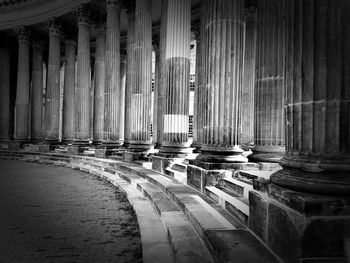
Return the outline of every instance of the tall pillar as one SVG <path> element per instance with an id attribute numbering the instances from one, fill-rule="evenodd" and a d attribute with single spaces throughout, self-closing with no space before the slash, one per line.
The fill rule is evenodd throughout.
<path id="1" fill-rule="evenodd" d="M 61 32 L 59 22 L 56 20 L 52 20 L 48 23 L 49 37 L 49 54 L 48 58 L 47 81 L 46 93 L 45 116 L 45 122 L 44 137 L 47 142 L 56 143 L 59 141 L 59 127 L 60 105 L 60 69 L 61 65 L 60 56 L 60 42 Z"/>
<path id="2" fill-rule="evenodd" d="M 72 40 L 65 40 L 65 63 L 64 84 L 64 88 L 63 111 L 63 129 L 62 140 L 68 143 L 74 141 L 75 135 L 75 73 L 76 69 L 75 65 L 76 61 L 76 42 Z"/>
<path id="3" fill-rule="evenodd" d="M 194 34 L 196 42 L 196 47 L 195 76 L 195 80 L 194 103 L 193 126 L 193 142 L 191 147 L 195 148 L 193 152 L 198 152 L 201 146 L 201 136 L 203 132 L 202 118 L 203 114 L 203 110 L 201 107 L 201 99 L 203 88 L 199 86 L 200 81 L 200 77 L 202 73 L 201 66 L 201 46 L 202 42 L 200 40 L 200 22 L 199 22 L 193 26 L 192 30 Z"/>
<path id="4" fill-rule="evenodd" d="M 105 79 L 106 75 L 105 66 L 105 51 L 106 37 L 105 24 L 99 24 L 96 30 L 96 42 L 95 65 L 95 77 L 94 100 L 93 137 L 94 143 L 101 143 L 103 139 L 104 125 L 104 107 L 105 85 Z"/>
<path id="5" fill-rule="evenodd" d="M 350 94 L 349 90 L 350 70 L 350 2 L 345 0 L 304 1 L 292 0 L 288 2 L 288 26 L 286 88 L 285 114 L 286 118 L 286 153 L 280 162 L 283 168 L 271 176 L 271 183 L 268 188 L 268 199 L 266 194 L 259 198 L 252 193 L 249 198 L 255 203 L 250 209 L 251 215 L 259 213 L 258 232 L 264 231 L 268 246 L 286 262 L 345 262 L 349 261 L 350 241 L 350 135 Z M 264 222 L 259 219 L 265 218 Z"/>
<path id="6" fill-rule="evenodd" d="M 78 37 L 77 60 L 77 85 L 75 93 L 75 114 L 76 118 L 75 123 L 75 141 L 78 143 L 88 143 L 90 139 L 90 90 L 91 86 L 90 69 L 90 18 L 89 20 L 90 13 L 88 8 L 84 4 L 77 10 L 78 26 Z"/>
<path id="7" fill-rule="evenodd" d="M 162 100 L 163 96 L 161 95 L 160 88 L 160 45 L 159 40 L 160 42 L 159 36 L 158 36 L 153 39 L 153 50 L 155 54 L 155 71 L 154 76 L 153 109 L 153 125 L 152 127 L 153 131 L 152 142 L 155 146 L 155 148 L 159 149 L 162 143 L 162 135 L 160 134 L 162 130 L 160 128 L 162 124 L 161 123 L 163 117 L 162 112 Z"/>
<path id="8" fill-rule="evenodd" d="M 132 88 L 131 101 L 132 122 L 131 127 L 131 140 L 128 148 L 128 152 L 137 152 L 134 154 L 129 154 L 127 158 L 138 158 L 143 152 L 151 147 L 150 134 L 150 109 L 151 104 L 152 58 L 152 20 L 151 15 L 152 1 L 148 0 L 136 0 L 135 21 L 134 67 L 135 82 Z"/>
<path id="9" fill-rule="evenodd" d="M 36 41 L 33 45 L 33 50 L 32 83 L 31 106 L 31 139 L 35 141 L 39 141 L 43 139 L 42 123 L 43 121 L 43 79 L 43 50 L 42 43 Z"/>
<path id="10" fill-rule="evenodd" d="M 30 45 L 29 32 L 26 27 L 21 27 L 16 29 L 18 36 L 18 58 L 17 81 L 17 86 L 15 107 L 15 128 L 14 139 L 20 141 L 27 141 L 29 138 L 29 106 L 30 76 Z"/>
<path id="11" fill-rule="evenodd" d="M 256 62 L 256 54 L 257 32 L 256 10 L 256 6 L 248 6 L 245 10 L 245 35 L 244 58 L 243 83 L 242 86 L 242 117 L 242 144 L 244 148 L 249 149 L 254 145 L 254 124 L 255 120 L 254 116 L 255 112 L 255 99 L 254 92 L 256 76 L 255 72 Z"/>
<path id="12" fill-rule="evenodd" d="M 253 150 L 253 154 L 248 157 L 255 161 L 278 162 L 283 155 L 285 150 L 284 133 L 284 112 L 283 108 L 285 99 L 284 98 L 286 81 L 285 76 L 286 69 L 285 65 L 286 59 L 286 1 L 284 0 L 258 0 L 257 21 L 258 28 L 257 37 L 256 85 L 255 102 L 255 146 Z"/>
<path id="13" fill-rule="evenodd" d="M 166 35 L 161 37 L 164 45 L 164 52 L 162 55 L 163 62 L 161 71 L 162 85 L 164 89 L 163 127 L 162 146 L 159 153 L 170 155 L 183 157 L 185 154 L 190 153 L 188 138 L 189 106 L 189 89 L 190 67 L 190 40 L 191 18 L 191 4 L 189 0 L 166 0 L 162 3 L 166 6 L 162 10 L 165 17 L 162 27 L 161 33 Z"/>
<path id="14" fill-rule="evenodd" d="M 127 35 L 127 63 L 126 76 L 125 99 L 125 111 L 124 142 L 124 146 L 129 146 L 131 139 L 131 133 L 132 119 L 134 117 L 131 111 L 131 105 L 132 89 L 134 85 L 135 81 L 135 72 L 134 55 L 135 49 L 134 51 L 135 39 L 134 31 L 135 21 L 135 3 L 132 1 L 124 1 L 124 6 L 126 10 L 128 22 Z M 126 2 L 128 4 L 125 6 Z"/>
<path id="15" fill-rule="evenodd" d="M 9 140 L 11 136 L 10 131 L 10 51 L 9 47 L 5 46 L 1 46 L 0 49 L 0 106 L 0 142 L 5 142 Z"/>
<path id="16" fill-rule="evenodd" d="M 120 110 L 119 130 L 120 138 L 124 140 L 125 114 L 125 103 L 126 77 L 127 57 L 127 52 L 126 47 L 124 44 L 121 48 L 120 53 L 120 98 L 119 103 L 120 107 L 119 112 Z"/>
<path id="17" fill-rule="evenodd" d="M 104 101 L 105 105 L 104 128 L 104 138 L 103 143 L 108 145 L 115 146 L 120 145 L 120 139 L 121 139 L 119 130 L 120 116 L 120 108 L 119 101 L 121 93 L 120 88 L 120 0 L 107 0 L 106 3 L 107 18 L 106 27 L 106 58 L 105 62 L 106 68 L 105 96 Z"/>
<path id="18" fill-rule="evenodd" d="M 243 151 L 240 145 L 240 116 L 243 56 L 244 33 L 243 12 L 244 0 L 224 0 L 218 1 L 210 0 L 202 1 L 201 19 L 203 24 L 201 34 L 203 34 L 201 41 L 203 41 L 202 64 L 203 78 L 201 78 L 203 88 L 202 103 L 201 107 L 206 110 L 203 117 L 203 132 L 201 154 L 197 156 L 197 165 L 207 168 L 209 162 L 211 168 L 220 167 L 225 163 L 234 163 L 247 162 L 246 158 L 241 155 Z"/>

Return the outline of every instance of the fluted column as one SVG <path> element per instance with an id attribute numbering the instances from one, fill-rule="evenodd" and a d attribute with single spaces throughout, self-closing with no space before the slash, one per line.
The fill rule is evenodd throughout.
<path id="1" fill-rule="evenodd" d="M 45 123 L 44 136 L 46 141 L 54 143 L 59 141 L 59 134 L 60 96 L 60 69 L 61 65 L 60 56 L 60 40 L 61 34 L 59 22 L 57 20 L 53 20 L 48 23 L 49 39 L 49 54 L 48 58 L 47 81 L 46 93 L 45 116 Z"/>
<path id="2" fill-rule="evenodd" d="M 5 46 L 1 46 L 0 49 L 0 106 L 0 141 L 7 141 L 11 138 L 10 129 L 10 90 L 10 49 Z"/>
<path id="3" fill-rule="evenodd" d="M 119 104 L 120 106 L 120 113 L 119 128 L 120 138 L 124 140 L 125 114 L 125 101 L 126 81 L 126 77 L 127 57 L 127 52 L 126 47 L 124 44 L 121 48 L 120 53 L 120 91 L 121 89 L 120 96 Z"/>
<path id="4" fill-rule="evenodd" d="M 243 57 L 244 29 L 243 12 L 244 0 L 222 0 L 218 1 L 210 0 L 204 0 L 202 4 L 201 19 L 203 24 L 201 32 L 202 36 L 200 41 L 203 41 L 202 64 L 203 77 L 200 85 L 203 89 L 202 103 L 201 107 L 205 110 L 203 118 L 203 133 L 201 153 L 197 158 L 200 161 L 218 163 L 246 162 L 248 160 L 240 154 L 244 151 L 240 146 L 240 116 Z"/>
<path id="5" fill-rule="evenodd" d="M 120 145 L 120 134 L 119 130 L 120 118 L 120 101 L 119 101 L 121 93 L 120 88 L 120 0 L 107 0 L 106 3 L 107 18 L 106 29 L 106 56 L 105 60 L 106 70 L 105 95 L 104 101 L 105 105 L 104 128 L 104 138 L 103 142 L 106 144 Z"/>
<path id="6" fill-rule="evenodd" d="M 201 146 L 201 138 L 203 131 L 202 119 L 203 113 L 203 109 L 199 106 L 201 106 L 201 98 L 203 89 L 199 85 L 200 81 L 200 77 L 202 73 L 201 66 L 201 51 L 200 30 L 200 22 L 191 27 L 194 34 L 196 42 L 196 46 L 195 77 L 194 103 L 193 126 L 193 142 L 191 147 L 197 148 L 193 151 L 197 153 Z"/>
<path id="7" fill-rule="evenodd" d="M 131 105 L 132 89 L 134 85 L 135 81 L 135 72 L 134 55 L 135 49 L 134 51 L 135 39 L 134 31 L 135 21 L 135 3 L 133 2 L 127 1 L 128 5 L 126 6 L 128 23 L 127 34 L 127 63 L 126 76 L 125 99 L 125 106 L 124 141 L 124 146 L 128 146 L 131 140 L 131 130 L 133 114 L 131 112 Z"/>
<path id="8" fill-rule="evenodd" d="M 285 81 L 286 43 L 286 21 L 285 17 L 286 9 L 286 0 L 261 0 L 258 2 L 257 19 L 258 30 L 257 41 L 257 51 L 255 107 L 255 146 L 253 150 L 253 154 L 248 157 L 252 160 L 257 161 L 278 162 L 283 155 L 285 150 L 284 133 L 284 113 L 283 109 L 286 80 Z"/>
<path id="9" fill-rule="evenodd" d="M 136 151 L 141 152 L 149 148 L 151 143 L 150 138 L 150 108 L 151 104 L 152 58 L 152 20 L 151 15 L 152 1 L 148 0 L 136 0 L 135 19 L 135 35 L 134 56 L 135 82 L 132 88 L 131 101 L 132 122 L 131 129 L 131 137 L 130 146 L 128 147 L 128 151 Z"/>
<path id="10" fill-rule="evenodd" d="M 43 111 L 43 50 L 42 43 L 36 41 L 33 45 L 33 55 L 32 78 L 32 83 L 31 106 L 31 139 L 36 141 L 40 141 L 43 137 L 42 125 L 43 119 L 42 113 Z"/>
<path id="11" fill-rule="evenodd" d="M 184 154 L 189 153 L 188 134 L 189 106 L 189 86 L 190 64 L 190 48 L 191 8 L 189 0 L 166 0 L 162 2 L 165 6 L 162 10 L 163 14 L 166 18 L 161 26 L 166 28 L 160 32 L 166 35 L 161 37 L 164 42 L 163 67 L 161 73 L 162 83 L 164 90 L 164 99 L 163 124 L 164 130 L 160 152 L 166 154 Z"/>
<path id="12" fill-rule="evenodd" d="M 244 58 L 243 83 L 242 88 L 242 131 L 242 145 L 247 149 L 251 148 L 254 143 L 254 126 L 255 102 L 255 98 L 254 93 L 256 74 L 255 75 L 256 57 L 256 47 L 257 33 L 256 10 L 256 6 L 248 6 L 245 10 L 245 35 Z"/>
<path id="13" fill-rule="evenodd" d="M 286 156 L 281 160 L 282 170 L 274 174 L 271 179 L 274 184 L 280 186 L 302 192 L 307 192 L 325 195 L 350 195 L 350 118 L 350 88 L 350 25 L 349 20 L 350 5 L 348 1 L 338 0 L 326 0 L 309 2 L 301 1 L 293 1 L 295 13 L 291 17 L 288 59 L 287 63 L 289 67 L 287 78 L 286 100 L 285 110 L 286 114 Z"/>
<path id="14" fill-rule="evenodd" d="M 77 85 L 75 93 L 75 114 L 76 118 L 75 123 L 75 141 L 77 142 L 88 143 L 91 138 L 90 137 L 90 91 L 91 86 L 90 67 L 90 13 L 88 8 L 84 5 L 77 10 L 78 26 L 78 37 L 77 60 Z"/>
<path id="15" fill-rule="evenodd" d="M 153 131 L 152 142 L 155 146 L 155 148 L 159 149 L 162 143 L 161 129 L 160 128 L 162 124 L 161 123 L 162 117 L 163 119 L 162 112 L 162 97 L 160 92 L 160 49 L 159 36 L 154 39 L 152 44 L 153 46 L 153 50 L 155 54 L 155 68 L 154 79 L 153 112 L 153 125 L 152 127 Z"/>
<path id="16" fill-rule="evenodd" d="M 93 135 L 93 139 L 95 143 L 99 143 L 103 141 L 104 121 L 104 102 L 105 80 L 106 75 L 105 72 L 105 53 L 106 33 L 104 24 L 99 24 L 96 30 L 96 42 L 95 65 L 95 79 L 94 98 L 94 102 Z"/>
<path id="17" fill-rule="evenodd" d="M 62 140 L 66 142 L 72 142 L 75 137 L 75 77 L 76 69 L 75 65 L 76 61 L 76 42 L 72 40 L 65 40 L 65 63 L 64 84 L 64 88 L 63 111 L 63 129 Z"/>
<path id="18" fill-rule="evenodd" d="M 17 80 L 17 84 L 15 108 L 15 126 L 14 139 L 20 141 L 27 141 L 29 138 L 29 106 L 30 74 L 30 40 L 29 36 L 30 34 L 27 28 L 21 27 L 16 29 L 18 36 L 18 59 Z"/>

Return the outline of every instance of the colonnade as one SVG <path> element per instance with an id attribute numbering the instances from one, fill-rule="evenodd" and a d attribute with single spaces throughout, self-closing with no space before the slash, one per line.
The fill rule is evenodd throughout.
<path id="1" fill-rule="evenodd" d="M 152 0 L 124 1 L 106 0 L 106 19 L 99 17 L 97 23 L 86 3 L 75 11 L 78 32 L 77 37 L 67 37 L 58 17 L 46 23 L 48 34 L 48 61 L 44 59 L 44 42 L 31 39 L 30 27 L 22 26 L 15 29 L 18 39 L 18 62 L 14 121 L 10 119 L 10 50 L 5 44 L 0 46 L 0 140 L 11 140 L 11 122 L 14 123 L 13 139 L 21 142 L 44 141 L 51 144 L 59 142 L 59 121 L 61 45 L 64 45 L 65 61 L 62 142 L 88 146 L 90 141 L 104 148 L 119 148 L 123 142 L 130 159 L 139 158 L 154 145 L 159 149 L 158 155 L 165 158 L 184 157 L 195 149 L 200 152 L 194 164 L 205 169 L 225 168 L 224 164 L 249 162 L 243 153 L 248 148 L 253 150 L 250 161 L 279 162 L 284 168 L 271 176 L 272 186 L 269 194 L 281 202 L 293 206 L 285 200 L 283 190 L 329 196 L 348 196 L 350 192 L 350 110 L 349 98 L 350 42 L 349 3 L 345 0 L 306 1 L 290 0 L 258 0 L 256 5 L 254 1 L 234 0 L 201 0 L 200 19 L 191 25 L 191 4 L 190 0 L 162 0 L 160 35 L 152 38 Z M 193 149 L 188 142 L 190 46 L 191 26 L 197 41 Z M 122 8 L 126 9 L 127 19 L 126 58 L 120 50 L 120 13 Z M 91 73 L 90 34 L 93 23 L 96 27 L 96 40 L 94 62 L 94 93 L 91 100 Z M 151 120 L 152 68 L 152 47 L 155 52 L 155 82 L 153 116 Z M 42 100 L 44 61 L 47 65 L 45 115 Z M 153 141 L 150 129 L 153 121 Z"/>

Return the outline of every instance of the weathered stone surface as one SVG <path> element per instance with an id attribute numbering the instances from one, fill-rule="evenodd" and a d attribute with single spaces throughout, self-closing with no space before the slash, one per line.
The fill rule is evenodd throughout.
<path id="1" fill-rule="evenodd" d="M 253 191 L 249 192 L 249 207 L 250 215 L 248 224 L 249 228 L 263 240 L 267 243 L 267 234 L 268 236 L 267 229 L 267 217 L 268 209 L 267 211 L 268 203 L 257 193 Z"/>
<path id="2" fill-rule="evenodd" d="M 331 216 L 350 215 L 350 197 L 335 197 L 314 195 L 305 193 L 298 192 L 280 187 L 270 184 L 268 191 L 269 196 L 288 206 L 288 207 L 306 215 Z"/>
<path id="3" fill-rule="evenodd" d="M 212 230 L 208 230 L 205 234 L 205 241 L 208 245 L 219 262 L 229 262 L 252 263 L 267 263 L 280 262 L 251 234 L 245 230 L 230 230 L 222 231 Z"/>
<path id="4" fill-rule="evenodd" d="M 205 179 L 205 177 L 204 170 L 198 167 L 190 165 L 188 165 L 187 170 L 187 184 L 193 187 L 199 191 L 204 191 Z"/>
<path id="5" fill-rule="evenodd" d="M 166 169 L 169 163 L 172 159 L 166 158 L 159 156 L 153 156 L 152 159 L 152 169 L 162 173 L 165 173 L 165 169 Z"/>

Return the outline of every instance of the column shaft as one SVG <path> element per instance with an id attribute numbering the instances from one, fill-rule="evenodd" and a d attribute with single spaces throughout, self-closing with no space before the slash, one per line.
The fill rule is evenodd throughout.
<path id="1" fill-rule="evenodd" d="M 128 19 L 127 42 L 127 61 L 126 80 L 125 103 L 125 116 L 124 139 L 124 144 L 127 145 L 130 143 L 131 137 L 131 131 L 132 121 L 133 115 L 131 111 L 131 105 L 132 89 L 135 83 L 135 72 L 134 55 L 135 49 L 134 51 L 135 39 L 134 33 L 135 17 L 135 12 L 134 8 L 130 8 L 127 13 Z"/>
<path id="2" fill-rule="evenodd" d="M 10 51 L 8 47 L 0 47 L 0 104 L 0 141 L 6 141 L 10 139 L 10 82 Z"/>
<path id="3" fill-rule="evenodd" d="M 31 131 L 32 129 L 31 136 L 32 140 L 41 140 L 43 136 L 42 132 L 43 110 L 43 51 L 42 47 L 40 43 L 34 43 L 33 46 L 33 56 L 32 79 L 32 84 L 31 107 Z"/>
<path id="4" fill-rule="evenodd" d="M 289 64 L 286 100 L 286 156 L 280 161 L 284 169 L 273 175 L 271 179 L 274 184 L 298 191 L 329 195 L 350 195 L 350 135 L 350 93 L 349 89 L 350 63 L 350 31 L 349 16 L 350 4 L 346 1 L 325 0 L 312 2 L 298 1 L 293 1 L 295 11 L 290 18 L 290 38 L 287 64 Z"/>
<path id="5" fill-rule="evenodd" d="M 201 54 L 200 27 L 200 23 L 195 26 L 194 32 L 196 41 L 196 45 L 195 78 L 195 84 L 194 97 L 193 132 L 193 142 L 191 146 L 192 147 L 197 148 L 193 151 L 198 152 L 198 150 L 201 146 L 201 136 L 203 131 L 202 118 L 203 114 L 203 109 L 200 108 L 201 103 L 201 99 L 202 89 L 199 88 L 200 79 L 201 73 L 202 75 L 201 64 Z"/>
<path id="6" fill-rule="evenodd" d="M 75 125 L 75 140 L 78 142 L 88 142 L 90 139 L 90 90 L 91 86 L 90 65 L 90 26 L 88 16 L 88 14 L 84 14 L 85 10 L 81 10 L 78 19 L 78 38 L 77 61 L 77 85 L 75 95 L 75 114 L 76 118 Z"/>
<path id="7" fill-rule="evenodd" d="M 128 149 L 131 151 L 141 151 L 150 147 L 150 108 L 151 104 L 152 58 L 152 23 L 151 12 L 152 2 L 149 0 L 136 0 L 135 21 L 135 42 L 134 49 L 135 82 L 132 88 L 131 101 L 132 122 L 131 131 L 131 144 Z"/>
<path id="8" fill-rule="evenodd" d="M 203 132 L 201 154 L 196 158 L 200 161 L 217 163 L 226 162 L 243 162 L 248 161 L 241 154 L 243 151 L 240 146 L 240 114 L 243 59 L 244 30 L 243 15 L 243 0 L 224 0 L 220 1 L 206 0 L 202 3 L 201 19 L 203 24 L 201 33 L 203 42 L 202 61 L 203 78 L 199 88 L 203 89 L 201 109 L 205 109 L 203 120 Z"/>
<path id="9" fill-rule="evenodd" d="M 60 56 L 60 31 L 56 21 L 51 21 L 49 25 L 49 55 L 48 59 L 47 80 L 46 94 L 45 113 L 45 128 L 44 132 L 45 140 L 55 142 L 59 141 L 59 126 L 60 104 L 60 69 L 61 65 Z"/>
<path id="10" fill-rule="evenodd" d="M 125 108 L 126 88 L 126 76 L 127 58 L 126 50 L 122 50 L 120 62 L 121 60 L 120 67 L 120 90 L 121 90 L 119 103 L 120 107 L 120 111 L 119 130 L 120 138 L 124 140 L 125 114 Z"/>
<path id="11" fill-rule="evenodd" d="M 251 7 L 246 10 L 245 23 L 245 35 L 244 58 L 243 83 L 242 88 L 242 143 L 245 147 L 250 148 L 254 143 L 254 129 L 255 99 L 254 92 L 256 76 L 255 72 L 256 60 L 256 46 L 257 34 L 256 11 L 256 7 Z"/>
<path id="12" fill-rule="evenodd" d="M 18 58 L 17 81 L 17 86 L 15 108 L 15 132 L 14 136 L 15 140 L 26 141 L 29 137 L 29 105 L 30 75 L 29 71 L 30 65 L 30 47 L 29 34 L 27 29 L 21 28 L 18 33 Z"/>
<path id="13" fill-rule="evenodd" d="M 96 42 L 95 65 L 95 78 L 94 101 L 94 114 L 93 123 L 93 139 L 95 143 L 102 142 L 103 138 L 104 126 L 104 105 L 105 83 L 106 72 L 105 69 L 105 54 L 106 34 L 104 25 L 99 25 L 97 31 Z"/>
<path id="14" fill-rule="evenodd" d="M 106 36 L 106 72 L 105 95 L 104 101 L 105 105 L 104 128 L 104 143 L 120 144 L 120 132 L 119 128 L 120 120 L 120 97 L 121 93 L 120 88 L 120 0 L 114 0 L 112 1 L 107 1 L 106 7 L 107 11 Z"/>
<path id="15" fill-rule="evenodd" d="M 286 67 L 286 18 L 286 0 L 260 0 L 258 3 L 257 18 L 258 32 L 257 53 L 256 90 L 255 99 L 256 103 L 255 116 L 255 143 L 254 152 L 249 158 L 253 160 L 262 161 L 278 162 L 284 154 L 284 112 L 283 107 L 285 99 L 284 98 L 286 81 L 285 77 Z"/>
<path id="16" fill-rule="evenodd" d="M 75 65 L 76 61 L 76 41 L 66 40 L 65 43 L 65 64 L 64 85 L 64 89 L 63 112 L 63 132 L 62 137 L 63 141 L 70 142 L 74 141 L 75 133 L 75 77 L 76 69 Z"/>
<path id="17" fill-rule="evenodd" d="M 161 108 L 162 108 L 160 104 L 161 102 L 159 88 L 160 90 L 160 61 L 159 42 L 159 38 L 158 38 L 154 41 L 153 45 L 153 49 L 155 54 L 155 63 L 154 82 L 153 103 L 153 125 L 152 127 L 153 131 L 152 142 L 155 146 L 155 148 L 159 149 L 162 143 L 162 137 L 160 134 L 160 120 L 162 117 L 161 112 Z"/>
<path id="18" fill-rule="evenodd" d="M 166 7 L 163 14 L 166 18 L 161 26 L 166 28 L 160 32 L 165 35 L 162 39 L 164 46 L 163 62 L 161 74 L 164 91 L 164 110 L 163 114 L 164 122 L 163 126 L 164 130 L 162 141 L 162 147 L 159 152 L 163 153 L 180 154 L 189 153 L 188 146 L 189 97 L 190 58 L 190 46 L 191 10 L 190 1 L 186 0 L 167 0 L 163 2 Z"/>

